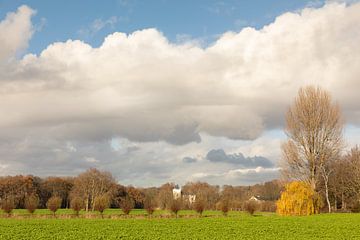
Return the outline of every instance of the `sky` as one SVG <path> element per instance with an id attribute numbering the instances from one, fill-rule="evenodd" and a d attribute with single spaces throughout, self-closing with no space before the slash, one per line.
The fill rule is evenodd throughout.
<path id="1" fill-rule="evenodd" d="M 24 174 L 74 176 L 92 167 L 111 172 L 121 185 L 158 186 L 167 182 L 183 184 L 189 181 L 204 181 L 218 185 L 247 185 L 264 182 L 279 177 L 280 145 L 286 138 L 283 132 L 285 112 L 293 100 L 299 88 L 310 84 L 320 86 L 327 90 L 341 107 L 346 121 L 345 136 L 347 149 L 359 143 L 360 137 L 360 67 L 360 1 L 176 1 L 160 0 L 156 1 L 118 0 L 102 2 L 96 1 L 36 1 L 0 0 L 0 175 Z"/>

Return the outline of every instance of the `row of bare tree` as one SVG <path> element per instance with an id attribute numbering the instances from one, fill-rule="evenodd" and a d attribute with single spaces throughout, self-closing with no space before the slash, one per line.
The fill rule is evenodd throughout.
<path id="1" fill-rule="evenodd" d="M 112 175 L 108 172 L 99 170 L 92 168 L 82 173 L 76 177 L 52 177 L 42 178 L 34 176 L 14 176 L 0 177 L 0 201 L 3 203 L 11 199 L 15 208 L 26 208 L 30 199 L 37 199 L 36 205 L 40 208 L 46 208 L 49 201 L 52 197 L 56 197 L 59 204 L 58 208 L 69 208 L 73 205 L 78 205 L 87 211 L 93 211 L 104 205 L 115 208 L 131 205 L 131 208 L 162 209 L 170 209 L 174 202 L 173 190 L 176 184 L 171 183 L 167 183 L 159 187 L 142 188 L 138 188 L 131 186 L 126 187 L 117 183 Z M 271 201 L 275 201 L 279 196 L 282 189 L 282 185 L 279 181 L 276 180 L 262 184 L 258 184 L 253 186 L 234 186 L 226 185 L 221 188 L 204 182 L 192 182 L 185 184 L 182 188 L 183 195 L 196 195 L 197 203 L 202 202 L 204 209 L 220 209 L 225 198 L 227 204 L 230 209 L 242 209 L 244 203 L 252 196 L 261 196 L 264 200 Z M 181 204 L 181 209 L 189 209 L 194 207 L 184 198 Z"/>

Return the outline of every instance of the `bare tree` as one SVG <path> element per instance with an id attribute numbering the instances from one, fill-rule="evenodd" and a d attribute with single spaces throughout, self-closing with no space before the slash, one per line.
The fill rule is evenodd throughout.
<path id="1" fill-rule="evenodd" d="M 172 199 L 172 201 L 170 203 L 170 211 L 175 214 L 176 218 L 178 217 L 178 212 L 181 210 L 182 206 L 182 202 L 180 198 L 178 199 Z"/>
<path id="2" fill-rule="evenodd" d="M 134 204 L 135 204 L 133 199 L 132 199 L 128 196 L 124 197 L 126 198 L 121 199 L 120 205 L 122 210 L 125 214 L 125 215 L 129 215 L 130 211 L 134 208 Z"/>
<path id="3" fill-rule="evenodd" d="M 82 198 L 78 197 L 74 197 L 74 199 L 73 197 L 70 203 L 71 208 L 72 208 L 76 215 L 76 216 L 80 216 L 79 215 L 80 210 L 83 208 L 84 203 Z"/>
<path id="4" fill-rule="evenodd" d="M 201 217 L 203 212 L 205 209 L 206 203 L 205 199 L 201 196 L 198 196 L 194 204 L 194 209 L 200 216 Z"/>
<path id="5" fill-rule="evenodd" d="M 110 203 L 110 199 L 108 195 L 107 194 L 103 194 L 105 195 L 98 196 L 95 198 L 94 203 L 95 210 L 100 212 L 102 219 L 103 217 L 103 212 L 109 207 Z"/>
<path id="6" fill-rule="evenodd" d="M 112 173 L 107 172 L 103 172 L 98 170 L 94 168 L 92 168 L 81 174 L 75 179 L 74 186 L 72 192 L 73 195 L 80 196 L 85 200 L 85 211 L 91 210 L 95 210 L 95 206 L 94 202 L 96 197 L 106 194 L 111 196 L 116 184 L 114 179 L 111 174 Z"/>
<path id="7" fill-rule="evenodd" d="M 156 206 L 156 202 L 154 198 L 155 197 L 151 195 L 147 195 L 145 198 L 144 205 L 144 207 L 147 212 L 149 216 L 151 216 L 155 210 Z"/>
<path id="8" fill-rule="evenodd" d="M 26 197 L 25 200 L 25 207 L 30 214 L 33 214 L 34 212 L 37 208 L 39 204 L 39 199 L 36 195 L 32 194 L 32 195 Z"/>
<path id="9" fill-rule="evenodd" d="M 47 203 L 47 208 L 52 212 L 53 212 L 54 217 L 56 212 L 61 206 L 62 199 L 61 198 L 57 196 L 54 196 L 50 198 Z"/>
<path id="10" fill-rule="evenodd" d="M 10 196 L 9 198 L 9 196 L 7 197 L 1 201 L 1 209 L 6 213 L 7 213 L 8 216 L 10 216 L 12 212 L 15 207 L 15 202 L 14 197 Z"/>
<path id="11" fill-rule="evenodd" d="M 288 111 L 286 117 L 286 123 L 285 132 L 288 137 L 288 141 L 282 145 L 283 159 L 283 174 L 286 178 L 301 180 L 309 183 L 313 190 L 317 191 L 319 178 L 323 177 L 326 183 L 330 173 L 329 162 L 334 161 L 339 158 L 342 147 L 342 142 L 343 122 L 339 106 L 333 103 L 330 94 L 318 87 L 309 86 L 300 89 L 295 101 Z M 328 190 L 328 185 L 324 187 Z"/>

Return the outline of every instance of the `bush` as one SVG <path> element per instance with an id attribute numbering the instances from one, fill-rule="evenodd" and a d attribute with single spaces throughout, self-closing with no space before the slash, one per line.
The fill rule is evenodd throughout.
<path id="1" fill-rule="evenodd" d="M 310 215 L 318 213 L 322 206 L 321 198 L 317 193 L 313 191 L 310 185 L 303 182 L 295 181 L 285 186 L 285 191 L 281 193 L 281 198 L 276 202 L 277 208 L 277 212 L 281 215 Z"/>
<path id="2" fill-rule="evenodd" d="M 122 211 L 127 215 L 129 215 L 130 211 L 134 208 L 134 203 L 133 199 L 132 199 L 128 196 L 127 196 L 121 200 L 121 205 L 120 203 Z"/>
<path id="3" fill-rule="evenodd" d="M 178 217 L 178 213 L 181 209 L 182 205 L 181 199 L 172 199 L 172 201 L 170 203 L 170 210 L 174 215 L 175 213 L 176 218 Z"/>
<path id="4" fill-rule="evenodd" d="M 15 202 L 13 197 L 8 197 L 3 200 L 2 199 L 1 205 L 1 209 L 10 216 L 12 212 L 12 211 L 15 207 Z"/>
<path id="5" fill-rule="evenodd" d="M 47 204 L 46 204 L 48 209 L 52 212 L 53 212 L 54 217 L 56 212 L 61 206 L 62 200 L 60 197 L 54 196 L 50 198 L 47 202 Z"/>
<path id="6" fill-rule="evenodd" d="M 39 203 L 39 198 L 35 195 L 31 195 L 27 197 L 26 196 L 25 203 L 25 207 L 30 214 L 33 214 L 38 207 Z"/>
<path id="7" fill-rule="evenodd" d="M 95 210 L 100 212 L 102 218 L 103 218 L 103 214 L 104 210 L 108 208 L 110 204 L 110 200 L 109 196 L 105 194 L 106 195 L 97 196 L 94 201 L 94 208 Z"/>
<path id="8" fill-rule="evenodd" d="M 79 215 L 80 210 L 84 207 L 84 203 L 82 198 L 78 197 L 74 197 L 71 201 L 70 204 L 71 208 L 72 208 L 76 215 L 76 216 L 80 216 Z"/>
<path id="9" fill-rule="evenodd" d="M 194 204 L 194 209 L 201 217 L 204 210 L 205 210 L 206 202 L 203 198 L 200 198 L 196 199 L 196 200 Z"/>
<path id="10" fill-rule="evenodd" d="M 253 200 L 248 200 L 250 201 L 246 201 L 244 205 L 244 210 L 250 214 L 250 215 L 254 215 L 254 214 L 259 208 L 259 203 L 257 201 Z"/>
<path id="11" fill-rule="evenodd" d="M 223 213 L 224 217 L 225 215 L 226 217 L 229 210 L 229 201 L 225 199 L 223 199 L 219 204 L 219 208 Z"/>
<path id="12" fill-rule="evenodd" d="M 149 216 L 151 216 L 155 210 L 156 204 L 155 200 L 149 197 L 145 199 L 144 203 L 144 207 L 147 212 Z"/>

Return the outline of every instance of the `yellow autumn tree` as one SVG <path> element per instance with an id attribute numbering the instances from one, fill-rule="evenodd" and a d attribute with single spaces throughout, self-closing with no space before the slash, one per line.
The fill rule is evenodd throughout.
<path id="1" fill-rule="evenodd" d="M 310 215 L 314 214 L 319 213 L 319 211 L 322 206 L 322 202 L 319 195 L 313 190 L 310 184 L 303 182 L 299 181 L 295 181 L 290 183 L 285 186 L 285 191 L 281 194 L 281 198 L 277 202 L 277 210 L 278 214 L 286 216 L 289 215 Z"/>

